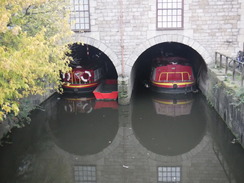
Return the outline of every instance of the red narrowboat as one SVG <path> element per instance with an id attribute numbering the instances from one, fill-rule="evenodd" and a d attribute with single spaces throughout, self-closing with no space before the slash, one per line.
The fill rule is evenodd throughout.
<path id="1" fill-rule="evenodd" d="M 101 67 L 96 67 L 95 65 L 91 67 L 78 66 L 74 67 L 73 66 L 71 72 L 61 74 L 61 76 L 63 83 L 62 87 L 64 91 L 64 93 L 90 93 L 100 84 L 101 80 L 103 77 L 103 71 Z"/>
<path id="2" fill-rule="evenodd" d="M 187 59 L 180 57 L 161 57 L 154 60 L 153 60 L 151 76 L 150 80 L 151 82 L 151 87 L 153 91 L 160 93 L 184 93 L 193 92 L 195 89 L 195 79 L 192 67 Z"/>

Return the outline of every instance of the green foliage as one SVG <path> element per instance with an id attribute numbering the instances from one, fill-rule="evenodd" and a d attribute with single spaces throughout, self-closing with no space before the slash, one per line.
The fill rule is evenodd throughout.
<path id="1" fill-rule="evenodd" d="M 242 88 L 244 87 L 240 88 L 237 90 L 236 91 L 236 96 L 235 94 L 237 101 L 238 102 L 236 102 L 232 105 L 237 106 L 238 106 L 242 104 L 244 104 L 244 88 Z"/>
<path id="2" fill-rule="evenodd" d="M 215 83 L 213 87 L 213 89 L 218 89 L 223 86 L 223 83 L 219 81 L 220 82 Z"/>
<path id="3" fill-rule="evenodd" d="M 71 34 L 68 18 L 69 13 L 66 8 L 67 6 L 63 0 L 1 0 L 0 5 L 0 88 L 1 91 L 0 96 L 0 121 L 4 119 L 9 114 L 16 116 L 20 111 L 20 100 L 25 97 L 31 94 L 42 94 L 47 90 L 51 88 L 46 85 L 51 82 L 56 90 L 58 88 L 61 82 L 59 76 L 60 71 L 67 72 L 69 69 L 68 65 L 69 59 L 66 53 L 69 52 L 68 46 L 62 44 L 62 40 L 72 35 Z"/>

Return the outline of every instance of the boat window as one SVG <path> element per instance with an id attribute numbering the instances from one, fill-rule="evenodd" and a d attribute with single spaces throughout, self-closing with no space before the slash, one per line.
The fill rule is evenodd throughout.
<path id="1" fill-rule="evenodd" d="M 189 73 L 186 73 L 186 72 L 182 74 L 183 76 L 183 80 L 190 80 L 191 79 Z"/>
<path id="2" fill-rule="evenodd" d="M 167 73 L 165 71 L 163 74 L 162 72 L 159 76 L 158 82 L 159 81 L 164 81 L 168 80 L 167 75 Z"/>
<path id="3" fill-rule="evenodd" d="M 171 81 L 188 81 L 192 79 L 190 74 L 188 73 L 190 72 L 161 72 L 158 76 L 158 80 L 156 77 L 156 80 L 161 81 L 168 81 L 166 82 Z"/>

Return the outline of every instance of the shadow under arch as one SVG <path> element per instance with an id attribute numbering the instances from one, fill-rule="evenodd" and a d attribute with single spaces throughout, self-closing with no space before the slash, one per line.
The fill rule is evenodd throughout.
<path id="1" fill-rule="evenodd" d="M 118 111 L 114 109 L 97 107 L 95 103 L 95 98 L 89 98 L 89 105 L 92 105 L 93 110 L 86 111 L 80 110 L 82 107 L 80 101 L 84 102 L 86 97 L 80 98 L 73 97 L 71 102 L 66 99 L 71 99 L 71 97 L 67 98 L 63 97 L 56 103 L 57 111 L 56 116 L 51 116 L 47 123 L 46 127 L 49 133 L 52 143 L 54 146 L 56 151 L 64 156 L 69 157 L 81 157 L 81 155 L 83 159 L 100 159 L 104 157 L 115 148 L 118 146 L 119 142 L 117 135 L 119 130 Z M 88 102 L 83 106 L 87 106 Z M 75 101 L 78 104 L 74 104 Z"/>
<path id="2" fill-rule="evenodd" d="M 127 66 L 132 67 L 137 59 L 143 52 L 151 47 L 161 43 L 167 42 L 171 42 L 180 43 L 182 44 L 190 47 L 198 53 L 199 53 L 207 65 L 213 62 L 213 55 L 210 54 L 207 49 L 202 46 L 199 42 L 189 37 L 183 35 L 177 34 L 165 34 L 163 35 L 159 35 L 149 39 L 142 43 L 131 52 L 129 57 L 128 58 L 125 63 Z"/>
<path id="3" fill-rule="evenodd" d="M 152 102 L 151 101 L 151 105 L 147 105 L 150 99 L 147 101 L 145 100 L 136 105 L 138 109 L 133 109 L 132 120 L 132 127 L 134 134 L 134 140 L 138 150 L 142 152 L 148 152 L 147 154 L 153 159 L 160 160 L 164 159 L 168 161 L 176 161 L 185 159 L 189 158 L 202 150 L 209 142 L 209 138 L 206 133 L 206 123 L 205 118 L 198 115 L 199 113 L 197 107 L 192 107 L 192 113 L 197 113 L 194 118 L 192 114 L 175 117 L 171 117 L 163 115 L 156 115 Z"/>
<path id="4" fill-rule="evenodd" d="M 125 75 L 129 77 L 128 83 L 130 91 L 134 91 L 138 84 L 140 85 L 144 83 L 149 79 L 151 71 L 151 60 L 157 56 L 158 56 L 156 52 L 155 48 L 159 49 L 162 45 L 166 49 L 168 45 L 171 49 L 177 49 L 176 54 L 179 53 L 179 50 L 182 49 L 182 53 L 180 55 L 189 59 L 193 65 L 196 78 L 196 85 L 200 90 L 204 91 L 206 87 L 207 65 L 212 63 L 214 61 L 213 56 L 215 55 L 211 55 L 198 41 L 186 36 L 177 34 L 167 34 L 163 35 L 159 35 L 151 38 L 142 43 L 136 48 L 135 48 L 126 61 L 124 70 L 126 71 Z M 155 52 L 150 53 L 153 49 Z M 183 54 L 183 52 L 187 52 L 187 54 Z"/>
<path id="5" fill-rule="evenodd" d="M 132 68 L 139 57 L 140 55 L 148 49 L 158 44 L 169 42 L 181 43 L 182 44 L 188 46 L 197 52 L 203 59 L 207 65 L 213 62 L 214 60 L 212 55 L 197 41 L 189 37 L 183 35 L 175 34 L 165 34 L 163 35 L 159 35 L 151 38 L 142 43 L 131 52 L 128 58 L 125 63 L 125 65 L 127 73 L 124 74 L 129 75 L 127 76 L 133 75 L 132 70 Z"/>
<path id="6" fill-rule="evenodd" d="M 115 52 L 108 46 L 102 42 L 96 39 L 90 37 L 84 36 L 78 33 L 77 33 L 73 35 L 71 39 L 66 41 L 66 43 L 71 44 L 80 42 L 94 47 L 100 50 L 101 51 L 110 59 L 114 66 L 118 75 L 120 74 L 120 70 L 121 64 Z"/>

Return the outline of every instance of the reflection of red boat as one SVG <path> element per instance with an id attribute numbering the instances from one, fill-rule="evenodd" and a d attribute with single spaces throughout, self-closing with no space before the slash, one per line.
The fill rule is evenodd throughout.
<path id="1" fill-rule="evenodd" d="M 118 96 L 117 81 L 118 80 L 114 80 L 112 79 L 110 80 L 106 80 L 100 84 L 99 85 L 93 92 L 97 100 L 116 100 Z"/>
<path id="2" fill-rule="evenodd" d="M 153 62 L 151 78 L 151 84 L 152 90 L 161 93 L 185 93 L 194 91 L 195 87 L 195 78 L 193 72 L 192 67 L 187 59 L 179 57 L 162 57 L 160 58 L 156 58 Z"/>
<path id="3" fill-rule="evenodd" d="M 111 100 L 113 101 L 100 101 L 96 100 L 94 96 L 65 96 L 62 101 L 63 101 L 62 106 L 63 104 L 63 108 L 66 113 L 76 113 L 74 114 L 83 113 L 90 113 L 94 110 L 105 108 L 116 109 L 118 109 L 118 105 L 117 101 Z"/>
<path id="4" fill-rule="evenodd" d="M 99 101 L 97 100 L 95 104 L 94 110 L 95 108 L 95 110 L 98 109 L 105 108 L 118 109 L 118 102 L 113 100 L 111 101 Z"/>
<path id="5" fill-rule="evenodd" d="M 157 114 L 169 116 L 173 117 L 185 115 L 189 115 L 191 112 L 193 101 L 192 95 L 187 94 L 189 95 L 181 94 L 183 95 L 178 94 L 176 95 L 171 95 L 173 96 L 168 95 L 165 97 L 164 98 L 160 97 L 154 97 L 153 100 L 154 106 Z"/>
<path id="6" fill-rule="evenodd" d="M 94 66 L 92 68 L 88 68 L 80 66 L 75 66 L 77 67 L 72 68 L 72 71 L 68 73 L 62 74 L 62 78 L 64 83 L 63 86 L 62 86 L 65 93 L 88 93 L 93 91 L 98 85 L 103 77 L 102 68 Z"/>
<path id="7" fill-rule="evenodd" d="M 68 98 L 64 98 L 64 102 L 63 107 L 64 105 L 64 111 L 70 113 L 89 113 L 93 111 L 95 104 L 95 98 L 93 97 L 66 97 Z"/>

